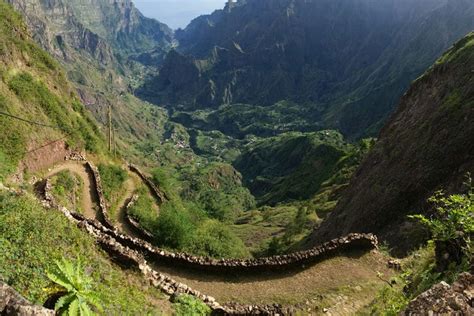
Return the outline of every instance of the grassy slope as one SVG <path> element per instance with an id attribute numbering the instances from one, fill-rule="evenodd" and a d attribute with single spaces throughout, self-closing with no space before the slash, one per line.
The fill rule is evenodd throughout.
<path id="1" fill-rule="evenodd" d="M 0 1 L 0 110 L 27 119 L 50 125 L 57 126 L 54 129 L 29 125 L 4 116 L 0 117 L 2 132 L 0 136 L 0 159 L 3 163 L 0 169 L 0 178 L 16 170 L 19 160 L 23 158 L 25 151 L 61 137 L 67 135 L 67 142 L 74 147 L 85 148 L 91 151 L 100 151 L 101 138 L 96 125 L 86 112 L 68 83 L 63 72 L 57 63 L 46 53 L 33 43 L 19 14 L 15 13 L 8 4 Z"/>
<path id="2" fill-rule="evenodd" d="M 53 267 L 54 261 L 63 257 L 73 261 L 81 259 L 86 262 L 86 271 L 95 279 L 94 290 L 100 293 L 106 314 L 116 314 L 120 313 L 133 314 L 145 312 L 156 314 L 170 307 L 159 291 L 149 286 L 136 271 L 124 270 L 109 261 L 109 257 L 99 248 L 88 234 L 71 225 L 62 214 L 42 208 L 33 198 L 26 196 L 14 196 L 0 192 L 0 250 L 3 255 L 0 258 L 0 274 L 6 281 L 27 298 L 36 303 L 42 304 L 46 298 L 46 293 L 42 289 L 48 286 L 50 282 L 46 276 L 46 272 Z"/>

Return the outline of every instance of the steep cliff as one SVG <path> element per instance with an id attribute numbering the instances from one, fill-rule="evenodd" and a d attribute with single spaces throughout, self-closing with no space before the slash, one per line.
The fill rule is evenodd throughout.
<path id="1" fill-rule="evenodd" d="M 161 57 L 161 50 L 166 50 L 170 43 L 171 31 L 165 25 L 142 16 L 130 0 L 8 0 L 23 16 L 36 42 L 56 58 L 66 70 L 67 76 L 73 83 L 81 99 L 97 120 L 105 126 L 107 122 L 107 108 L 111 107 L 113 112 L 112 121 L 117 130 L 117 140 L 120 148 L 131 149 L 132 145 L 152 134 L 160 134 L 163 126 L 164 113 L 132 96 L 133 87 L 141 81 L 147 70 L 139 61 L 142 54 L 153 54 L 155 59 Z"/>
<path id="2" fill-rule="evenodd" d="M 405 249 L 415 242 L 413 225 L 407 220 L 407 215 L 422 212 L 430 212 L 424 202 L 435 190 L 442 189 L 451 190 L 460 189 L 467 173 L 474 171 L 474 36 L 472 32 L 456 44 L 446 53 L 421 77 L 414 82 L 408 92 L 403 96 L 396 112 L 382 130 L 378 142 L 356 173 L 333 213 L 329 217 L 313 234 L 311 239 L 313 243 L 349 232 L 373 232 L 389 242 L 391 246 Z"/>
<path id="3" fill-rule="evenodd" d="M 71 84 L 67 81 L 64 71 L 54 59 L 34 43 L 20 15 L 13 10 L 10 5 L 0 0 L 0 124 L 1 128 L 0 139 L 0 181 L 8 175 L 17 171 L 19 161 L 23 161 L 25 169 L 31 169 L 45 163 L 53 163 L 57 160 L 63 160 L 67 144 L 70 148 L 85 149 L 91 152 L 98 152 L 103 144 L 102 136 L 95 122 L 88 114 L 75 92 Z"/>
<path id="4" fill-rule="evenodd" d="M 381 122 L 390 114 L 402 93 L 408 88 L 410 82 L 418 76 L 444 51 L 454 42 L 474 28 L 474 2 L 467 0 L 452 1 L 440 0 L 415 1 L 403 0 L 366 1 L 362 0 L 241 0 L 233 6 L 196 19 L 184 30 L 176 32 L 176 38 L 179 42 L 178 51 L 182 56 L 178 58 L 174 52 L 168 56 L 158 76 L 150 79 L 139 91 L 140 95 L 149 100 L 172 108 L 193 111 L 197 108 L 216 108 L 224 104 L 241 103 L 270 106 L 281 100 L 290 100 L 296 102 L 302 117 L 311 122 L 319 122 L 322 128 L 335 128 L 352 137 L 373 133 L 381 127 Z M 182 82 L 182 76 L 188 77 L 188 82 Z"/>

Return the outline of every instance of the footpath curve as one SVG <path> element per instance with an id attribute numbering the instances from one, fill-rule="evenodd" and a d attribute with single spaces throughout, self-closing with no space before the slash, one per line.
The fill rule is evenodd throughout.
<path id="1" fill-rule="evenodd" d="M 56 204 L 50 192 L 52 183 L 46 180 L 44 199 L 46 204 L 59 209 L 68 217 L 97 238 L 99 242 L 109 253 L 113 253 L 125 262 L 132 262 L 142 270 L 146 276 L 154 278 L 156 282 L 164 292 L 171 295 L 177 292 L 189 293 L 203 299 L 213 310 L 233 314 L 261 313 L 265 314 L 282 313 L 281 307 L 274 305 L 244 305 L 240 304 L 220 305 L 215 300 L 196 291 L 181 283 L 159 273 L 146 263 L 145 258 L 152 262 L 154 267 L 170 275 L 174 275 L 178 280 L 188 281 L 200 287 L 213 290 L 213 284 L 217 281 L 220 285 L 233 284 L 231 280 L 220 280 L 219 274 L 231 275 L 246 274 L 249 278 L 240 286 L 244 291 L 250 287 L 257 286 L 261 283 L 262 272 L 268 272 L 275 273 L 279 270 L 287 272 L 291 270 L 311 270 L 315 262 L 322 261 L 338 255 L 343 251 L 352 252 L 356 250 L 365 252 L 371 249 L 377 248 L 377 238 L 370 234 L 352 234 L 331 241 L 309 250 L 297 252 L 286 255 L 244 260 L 236 259 L 216 259 L 194 256 L 189 254 L 170 252 L 154 246 L 146 241 L 123 234 L 115 227 L 108 215 L 107 205 L 103 193 L 100 176 L 96 167 L 90 162 L 80 163 L 89 175 L 86 181 L 90 181 L 90 188 L 95 192 L 90 192 L 91 202 L 94 195 L 97 203 L 98 216 L 83 215 L 69 211 Z M 73 162 L 67 162 L 58 168 L 63 170 L 67 169 L 77 173 L 77 167 L 72 167 Z M 196 270 L 191 276 L 185 271 L 181 271 L 180 268 Z M 280 274 L 264 278 L 283 278 Z M 285 276 L 284 280 L 290 280 L 290 277 Z M 205 280 L 210 278 L 211 273 L 212 282 Z M 244 283 L 255 282 L 248 285 Z"/>

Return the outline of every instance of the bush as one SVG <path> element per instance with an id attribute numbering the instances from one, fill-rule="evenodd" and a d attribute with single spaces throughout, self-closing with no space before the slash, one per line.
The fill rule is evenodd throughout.
<path id="1" fill-rule="evenodd" d="M 191 233 L 195 230 L 195 226 L 188 212 L 184 210 L 177 210 L 172 204 L 167 204 L 166 206 L 162 207 L 155 228 L 153 232 L 158 243 L 165 246 L 180 250 L 185 249 L 191 238 Z"/>
<path id="2" fill-rule="evenodd" d="M 124 183 L 128 178 L 128 173 L 123 169 L 119 166 L 111 165 L 99 164 L 98 168 L 101 178 L 105 197 L 109 202 L 113 204 L 118 197 L 120 196 L 120 192 Z"/>
<path id="3" fill-rule="evenodd" d="M 447 196 L 444 192 L 440 191 L 433 196 L 428 201 L 434 205 L 435 214 L 429 218 L 423 215 L 414 215 L 409 217 L 417 220 L 422 224 L 428 228 L 436 245 L 436 259 L 439 272 L 446 270 L 451 263 L 461 264 L 465 258 L 471 258 L 473 254 L 473 250 L 471 237 L 474 232 L 474 192 L 470 177 L 468 177 L 467 185 L 469 189 L 466 194 L 455 194 Z"/>
<path id="4" fill-rule="evenodd" d="M 176 316 L 187 316 L 191 315 L 196 316 L 203 316 L 211 314 L 211 309 L 205 304 L 200 300 L 191 295 L 185 294 L 181 294 L 183 295 L 178 296 L 175 306 Z"/>
<path id="5" fill-rule="evenodd" d="M 207 255 L 216 258 L 240 258 L 247 257 L 249 254 L 245 246 L 241 240 L 231 232 L 229 228 L 216 220 L 205 220 L 198 228 L 193 235 L 188 247 L 191 252 L 202 255 Z"/>

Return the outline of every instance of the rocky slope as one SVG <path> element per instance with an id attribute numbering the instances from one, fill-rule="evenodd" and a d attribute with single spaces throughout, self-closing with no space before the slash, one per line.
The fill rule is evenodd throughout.
<path id="1" fill-rule="evenodd" d="M 139 91 L 141 96 L 159 104 L 165 104 L 174 109 L 193 111 L 198 108 L 216 108 L 223 104 L 241 103 L 270 106 L 281 100 L 295 101 L 302 117 L 310 122 L 319 122 L 323 128 L 335 128 L 352 137 L 374 132 L 379 128 L 411 81 L 419 75 L 445 50 L 455 41 L 474 28 L 474 3 L 468 0 L 450 1 L 443 0 L 411 1 L 311 0 L 240 0 L 233 6 L 196 19 L 184 30 L 177 32 L 178 49 L 169 53 L 159 74 L 147 82 Z"/>
<path id="2" fill-rule="evenodd" d="M 430 211 L 424 202 L 436 189 L 459 190 L 467 172 L 474 172 L 474 84 L 474 34 L 472 33 L 456 44 L 435 63 L 424 75 L 414 82 L 408 92 L 403 96 L 396 112 L 382 130 L 378 142 L 356 173 L 333 213 L 312 236 L 313 243 L 349 232 L 372 232 L 378 234 L 393 247 L 405 248 L 417 241 L 413 236 L 413 226 L 407 219 L 407 214 Z"/>

